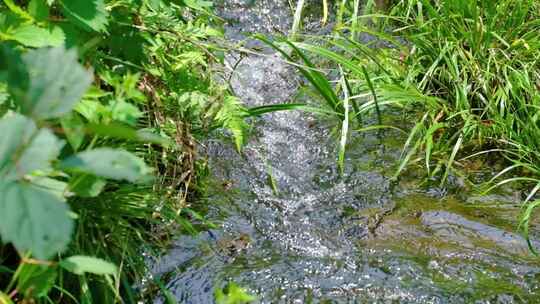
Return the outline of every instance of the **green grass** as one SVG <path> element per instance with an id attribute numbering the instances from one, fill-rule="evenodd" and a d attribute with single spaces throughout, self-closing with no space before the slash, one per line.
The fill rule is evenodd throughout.
<path id="1" fill-rule="evenodd" d="M 192 209 L 191 203 L 204 192 L 207 169 L 204 159 L 197 157 L 197 142 L 218 129 L 228 129 L 239 148 L 245 141 L 246 117 L 286 109 L 301 105 L 284 105 L 247 109 L 224 86 L 216 83 L 213 66 L 220 63 L 215 42 L 222 38 L 218 22 L 202 1 L 191 1 L 187 4 L 157 1 L 91 0 L 67 6 L 59 1 L 0 1 L 0 118 L 8 135 L 26 131 L 31 142 L 38 133 L 54 142 L 34 150 L 16 141 L 17 136 L 2 137 L 7 149 L 0 151 L 0 209 L 9 211 L 0 215 L 0 303 L 24 302 L 39 303 L 136 303 L 143 295 L 131 289 L 147 272 L 142 251 L 157 252 L 166 248 L 175 233 L 196 233 L 195 220 L 202 226 L 211 225 Z M 34 207 L 25 210 L 33 220 L 9 224 L 22 226 L 14 229 L 6 223 L 22 209 L 11 204 L 30 203 L 39 208 L 42 200 L 16 197 L 17 201 L 8 200 L 13 184 L 3 184 L 8 177 L 20 189 L 32 189 L 63 208 L 46 215 L 33 214 Z M 92 152 L 105 147 L 114 151 L 124 151 L 124 158 L 114 162 L 115 166 L 89 171 L 79 161 L 77 170 L 64 165 L 76 153 Z M 56 52 L 66 52 L 62 46 L 73 49 L 69 56 L 19 65 L 21 56 L 36 57 L 40 54 L 54 54 L 50 47 L 57 47 Z M 69 78 L 45 79 L 47 70 L 61 66 L 75 67 L 70 77 L 83 79 L 75 84 L 69 83 Z M 63 235 L 63 242 L 27 242 L 45 228 Z M 8 171 L 20 159 L 37 161 L 27 170 Z M 24 77 L 33 77 L 45 83 L 42 87 L 28 85 Z M 67 97 L 61 93 L 80 85 L 80 96 L 73 92 Z M 18 130 L 13 122 L 28 121 L 26 129 Z M 31 100 L 41 107 L 41 111 L 32 112 Z M 100 162 L 89 161 L 88 165 L 95 167 Z M 146 180 L 150 170 L 154 180 Z M 30 229 L 33 225 L 41 225 L 41 229 Z M 58 95 L 50 99 L 52 91 Z M 188 23 L 185 13 L 191 16 Z M 58 151 L 46 150 L 58 147 Z"/>
<path id="2" fill-rule="evenodd" d="M 405 112 L 418 113 L 411 120 L 416 122 L 411 128 L 395 178 L 410 166 L 425 167 L 428 177 L 440 179 L 441 185 L 445 184 L 452 172 L 466 171 L 465 160 L 475 156 L 497 159 L 508 167 L 494 176 L 487 189 L 513 182 L 528 190 L 523 217 L 525 225 L 538 205 L 534 198 L 540 187 L 540 126 L 539 121 L 540 93 L 540 2 L 531 0 L 482 1 L 478 0 L 397 0 L 385 15 L 374 10 L 375 1 L 364 6 L 363 16 L 359 12 L 356 0 L 338 2 L 338 22 L 334 33 L 326 38 L 306 37 L 304 42 L 294 42 L 294 47 L 330 61 L 342 68 L 352 86 L 350 96 L 360 96 L 357 101 L 359 105 L 352 117 L 370 113 L 377 115 L 389 107 L 396 107 Z M 376 38 L 366 42 L 357 41 L 360 33 Z M 359 130 L 372 130 L 378 126 L 365 126 L 358 120 Z M 340 97 L 331 103 L 342 105 L 343 95 L 335 95 Z M 310 81 L 315 87 L 322 81 Z M 306 64 L 311 69 L 317 68 Z"/>

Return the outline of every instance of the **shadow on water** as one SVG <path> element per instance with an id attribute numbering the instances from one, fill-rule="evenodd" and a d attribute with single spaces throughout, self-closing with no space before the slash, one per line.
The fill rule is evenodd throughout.
<path id="1" fill-rule="evenodd" d="M 253 136 L 241 156 L 229 145 L 217 139 L 206 143 L 214 179 L 208 199 L 208 218 L 220 228 L 200 233 L 197 237 L 181 236 L 171 250 L 152 264 L 152 274 L 157 277 L 168 275 L 166 286 L 181 303 L 212 303 L 214 289 L 231 280 L 246 288 L 264 303 L 532 303 L 540 301 L 540 264 L 532 258 L 522 237 L 514 233 L 518 210 L 514 206 L 517 201 L 511 194 L 478 198 L 461 190 L 454 193 L 436 189 L 422 190 L 405 180 L 394 186 L 389 179 L 399 155 L 399 143 L 403 141 L 402 135 L 387 131 L 383 140 L 367 135 L 355 139 L 350 143 L 345 174 L 341 178 L 336 166 L 335 138 L 330 137 L 329 130 L 307 114 L 299 112 L 281 112 L 267 115 L 257 121 Z M 294 69 L 281 61 L 276 54 L 264 56 L 248 56 L 238 66 L 231 80 L 234 91 L 247 105 L 258 105 L 284 102 L 296 98 L 300 81 Z M 231 23 L 226 30 L 230 40 L 241 39 L 242 32 L 285 32 L 290 26 L 290 10 L 286 1 L 250 1 L 230 0 L 219 7 L 220 14 Z"/>

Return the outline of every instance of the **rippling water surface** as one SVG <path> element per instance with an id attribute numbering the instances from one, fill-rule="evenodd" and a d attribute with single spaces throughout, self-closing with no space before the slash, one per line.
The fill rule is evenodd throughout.
<path id="1" fill-rule="evenodd" d="M 522 237 L 514 233 L 518 208 L 512 207 L 520 198 L 512 193 L 477 197 L 460 188 L 458 182 L 453 192 L 446 189 L 420 189 L 406 180 L 396 184 L 389 181 L 399 154 L 400 135 L 389 132 L 380 137 L 372 135 L 359 136 L 350 143 L 345 174 L 341 178 L 336 167 L 335 137 L 331 136 L 329 127 L 307 114 L 299 112 L 283 112 L 266 115 L 256 121 L 254 133 L 241 156 L 230 143 L 216 140 L 207 143 L 214 183 L 208 201 L 208 218 L 220 227 L 195 236 L 181 236 L 171 250 L 152 264 L 153 275 L 167 277 L 166 286 L 181 303 L 213 303 L 213 290 L 232 280 L 257 295 L 262 303 L 540 303 L 540 265 L 530 255 Z M 249 106 L 295 101 L 301 81 L 295 70 L 269 51 L 265 56 L 248 56 L 241 61 L 232 77 L 233 90 Z M 228 0 L 218 6 L 219 14 L 230 22 L 226 32 L 230 40 L 242 40 L 244 32 L 285 33 L 292 22 L 287 1 L 269 0 Z M 232 67 L 238 58 L 238 54 L 229 54 L 228 59 Z M 482 204 L 485 208 L 471 208 L 472 204 Z"/>

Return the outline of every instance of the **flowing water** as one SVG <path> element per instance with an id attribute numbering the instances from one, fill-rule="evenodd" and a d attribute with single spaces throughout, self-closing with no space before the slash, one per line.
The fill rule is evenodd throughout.
<path id="1" fill-rule="evenodd" d="M 249 143 L 240 155 L 229 142 L 217 139 L 206 143 L 213 179 L 207 203 L 207 218 L 219 227 L 194 236 L 181 236 L 169 252 L 152 263 L 152 275 L 162 278 L 179 303 L 214 303 L 214 289 L 223 287 L 226 282 L 235 282 L 257 296 L 260 303 L 540 303 L 540 264 L 530 254 L 523 238 L 514 233 L 519 208 L 514 207 L 521 197 L 509 191 L 501 194 L 481 197 L 473 195 L 456 178 L 453 189 L 421 188 L 415 185 L 413 176 L 396 183 L 389 181 L 399 157 L 403 136 L 393 132 L 354 137 L 348 148 L 345 173 L 341 177 L 336 165 L 336 140 L 327 124 L 305 113 L 293 111 L 269 114 L 257 120 Z M 262 56 L 249 55 L 241 60 L 231 78 L 233 90 L 246 104 L 253 106 L 293 101 L 302 98 L 298 93 L 302 82 L 294 68 L 286 64 L 277 55 L 268 51 Z M 287 32 L 292 21 L 287 1 L 269 0 L 228 0 L 217 8 L 222 16 L 229 21 L 226 34 L 232 41 L 243 39 L 242 32 Z M 232 67 L 239 58 L 238 54 L 229 54 L 228 61 Z M 257 46 L 253 41 L 246 45 Z"/>

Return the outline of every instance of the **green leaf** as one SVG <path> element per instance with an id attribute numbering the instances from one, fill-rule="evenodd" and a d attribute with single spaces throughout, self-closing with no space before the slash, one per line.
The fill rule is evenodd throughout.
<path id="1" fill-rule="evenodd" d="M 76 50 L 67 51 L 62 47 L 49 49 L 45 48 L 39 49 L 28 52 L 22 58 L 22 62 L 15 59 L 8 61 L 8 89 L 15 102 L 19 105 L 21 112 L 35 119 L 46 119 L 58 117 L 69 112 L 80 99 L 92 81 L 92 74 L 87 71 L 78 63 Z"/>
<path id="2" fill-rule="evenodd" d="M 37 48 L 49 46 L 55 47 L 63 45 L 65 39 L 65 35 L 63 31 L 60 27 L 56 26 L 50 26 L 49 28 L 45 28 L 39 27 L 35 25 L 29 24 L 25 24 L 13 30 L 9 33 L 12 39 L 24 45 L 25 46 Z"/>
<path id="3" fill-rule="evenodd" d="M 213 2 L 212 1 L 196 0 L 183 0 L 184 4 L 189 7 L 193 9 L 205 11 L 204 10 L 211 8 L 213 6 Z"/>
<path id="4" fill-rule="evenodd" d="M 64 182 L 51 178 L 44 176 L 31 176 L 29 179 L 30 183 L 37 188 L 41 189 L 50 193 L 62 200 L 64 199 L 68 185 Z"/>
<path id="5" fill-rule="evenodd" d="M 83 142 L 85 137 L 85 125 L 83 121 L 80 116 L 76 113 L 70 113 L 69 115 L 63 116 L 60 120 L 61 124 L 66 136 L 69 143 L 75 152 L 79 149 Z"/>
<path id="6" fill-rule="evenodd" d="M 234 283 L 229 283 L 224 289 L 226 290 L 218 289 L 215 292 L 215 299 L 217 304 L 240 304 L 249 303 L 257 300 L 257 298 L 249 294 L 245 290 Z"/>
<path id="7" fill-rule="evenodd" d="M 235 142 L 237 150 L 240 151 L 245 143 L 246 142 L 248 126 L 244 119 L 248 114 L 247 110 L 243 107 L 240 101 L 235 97 L 231 96 L 227 96 L 224 100 L 221 108 L 217 114 L 216 119 L 222 126 L 230 131 L 233 135 Z"/>
<path id="8" fill-rule="evenodd" d="M 94 123 L 98 123 L 103 115 L 108 111 L 107 107 L 106 107 L 96 100 L 82 99 L 75 107 L 75 111 L 80 114 L 89 121 Z"/>
<path id="9" fill-rule="evenodd" d="M 55 267 L 32 264 L 22 264 L 18 277 L 17 290 L 27 298 L 38 298 L 46 296 L 55 283 L 57 275 L 57 271 Z"/>
<path id="10" fill-rule="evenodd" d="M 66 17 L 75 24 L 86 30 L 93 30 L 99 32 L 105 32 L 107 28 L 108 19 L 108 13 L 106 9 L 105 2 L 102 0 L 62 0 L 62 7 Z"/>
<path id="11" fill-rule="evenodd" d="M 82 275 L 88 273 L 99 275 L 117 275 L 118 271 L 117 267 L 113 264 L 109 262 L 105 261 L 101 259 L 87 256 L 72 256 L 64 260 L 60 261 L 60 266 L 68 271 L 78 275 Z"/>
<path id="12" fill-rule="evenodd" d="M 137 121 L 142 115 L 142 114 L 138 107 L 123 100 L 118 100 L 112 102 L 109 106 L 111 110 L 113 120 L 125 123 L 132 126 L 136 125 Z"/>
<path id="13" fill-rule="evenodd" d="M 69 158 L 62 162 L 61 167 L 67 170 L 78 172 L 91 174 L 102 177 L 117 180 L 126 180 L 132 182 L 138 182 L 148 180 L 151 170 L 146 165 L 143 160 L 137 157 L 131 153 L 124 150 L 105 148 L 100 148 L 92 150 L 86 151 L 77 154 Z"/>
<path id="14" fill-rule="evenodd" d="M 68 205 L 53 194 L 25 183 L 1 181 L 0 184 L 0 213 L 2 217 L 0 224 L 0 235 L 4 243 L 10 242 L 21 252 L 30 251 L 37 259 L 47 259 L 64 250 L 69 243 L 74 224 L 69 215 Z"/>
<path id="15" fill-rule="evenodd" d="M 28 5 L 28 13 L 37 21 L 45 21 L 48 19 L 49 15 L 49 10 L 48 3 L 44 0 L 31 0 Z"/>
<path id="16" fill-rule="evenodd" d="M 86 128 L 88 132 L 97 135 L 110 137 L 118 139 L 132 140 L 142 142 L 159 144 L 165 146 L 173 145 L 173 141 L 166 137 L 154 133 L 148 129 L 139 129 L 139 130 L 120 124 L 87 124 Z"/>
<path id="17" fill-rule="evenodd" d="M 51 170 L 50 162 L 57 157 L 63 145 L 63 144 L 49 129 L 37 129 L 34 122 L 23 116 L 16 114 L 4 118 L 0 120 L 0 130 L 2 130 L 2 136 L 0 136 L 0 178 L 5 181 L 11 181 L 19 179 L 37 170 L 46 171 Z"/>
<path id="18" fill-rule="evenodd" d="M 70 181 L 69 187 L 70 191 L 81 197 L 85 197 L 88 198 L 93 197 L 97 197 L 101 193 L 105 186 L 107 182 L 103 179 L 95 176 L 87 174 L 82 174 L 84 175 L 75 176 L 71 182 Z"/>

